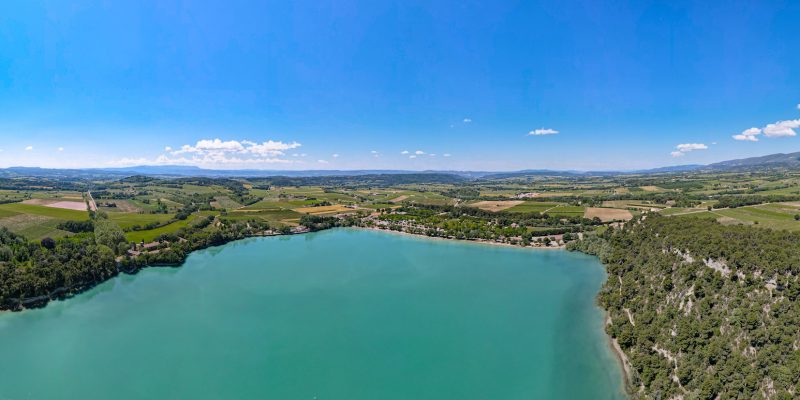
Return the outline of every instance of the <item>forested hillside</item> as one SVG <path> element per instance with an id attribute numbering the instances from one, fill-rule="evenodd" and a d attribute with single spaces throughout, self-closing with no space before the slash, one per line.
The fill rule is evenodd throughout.
<path id="1" fill-rule="evenodd" d="M 590 236 L 570 248 L 598 255 L 607 267 L 609 276 L 600 295 L 600 305 L 609 311 L 610 320 L 606 330 L 617 340 L 633 367 L 631 387 L 635 398 L 670 399 L 793 399 L 800 398 L 800 266 L 800 234 L 741 226 L 724 226 L 712 220 L 696 218 L 670 218 L 649 214 L 629 222 L 621 229 L 610 229 L 600 236 Z"/>

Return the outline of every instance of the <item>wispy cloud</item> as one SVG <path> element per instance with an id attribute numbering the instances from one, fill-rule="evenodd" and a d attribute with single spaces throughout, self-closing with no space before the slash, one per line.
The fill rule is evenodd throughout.
<path id="1" fill-rule="evenodd" d="M 60 152 L 63 152 L 64 150 L 64 148 L 63 147 L 59 147 L 57 150 Z"/>
<path id="2" fill-rule="evenodd" d="M 31 151 L 33 150 L 33 146 L 28 145 L 30 146 L 25 147 L 25 151 Z"/>
<path id="3" fill-rule="evenodd" d="M 675 148 L 677 149 L 669 154 L 673 157 L 683 157 L 686 153 L 697 150 L 704 150 L 709 149 L 707 145 L 700 143 L 687 143 L 683 144 L 678 144 Z"/>
<path id="4" fill-rule="evenodd" d="M 463 123 L 471 123 L 472 121 L 472 119 L 470 118 L 464 118 L 463 121 Z"/>
<path id="5" fill-rule="evenodd" d="M 557 130 L 546 128 L 542 128 L 540 129 L 536 129 L 529 132 L 528 135 L 533 136 L 552 135 L 557 134 L 560 132 Z"/>
<path id="6" fill-rule="evenodd" d="M 171 146 L 166 146 L 164 149 L 165 152 L 171 152 L 173 150 Z"/>
<path id="7" fill-rule="evenodd" d="M 415 155 L 410 155 L 409 157 L 410 159 L 414 159 L 418 157 Z"/>
<path id="8" fill-rule="evenodd" d="M 340 155 L 337 153 L 333 154 L 332 155 L 333 158 L 338 158 Z"/>
<path id="9" fill-rule="evenodd" d="M 443 157 L 451 157 L 451 154 L 447 153 L 445 153 L 444 152 Z"/>
<path id="10" fill-rule="evenodd" d="M 425 152 L 421 150 L 416 150 L 414 154 L 418 155 L 422 155 L 426 153 Z"/>
<path id="11" fill-rule="evenodd" d="M 319 163 L 322 164 L 328 164 L 328 161 L 321 159 L 316 161 Z"/>
<path id="12" fill-rule="evenodd" d="M 410 153 L 409 152 L 408 150 L 404 150 L 400 152 L 401 155 L 405 155 Z"/>

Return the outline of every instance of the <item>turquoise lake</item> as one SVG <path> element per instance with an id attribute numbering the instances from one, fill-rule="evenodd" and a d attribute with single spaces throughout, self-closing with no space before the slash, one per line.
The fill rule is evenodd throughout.
<path id="1" fill-rule="evenodd" d="M 603 330 L 603 314 L 594 301 L 606 275 L 597 258 L 563 251 L 525 249 L 428 239 L 368 230 L 336 229 L 312 234 L 248 239 L 193 253 L 180 268 L 148 268 L 135 275 L 122 275 L 68 300 L 53 302 L 43 309 L 0 314 L 0 400 L 35 399 L 383 399 L 593 399 L 624 399 L 621 372 Z"/>

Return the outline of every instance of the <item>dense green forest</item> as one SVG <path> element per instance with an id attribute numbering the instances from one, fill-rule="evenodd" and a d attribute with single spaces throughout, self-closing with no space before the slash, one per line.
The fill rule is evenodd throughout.
<path id="1" fill-rule="evenodd" d="M 51 299 L 70 295 L 100 283 L 121 272 L 133 272 L 146 265 L 179 265 L 191 251 L 256 235 L 264 232 L 271 227 L 263 220 L 230 220 L 211 216 L 200 218 L 195 222 L 175 232 L 162 235 L 157 239 L 158 245 L 132 257 L 128 250 L 142 250 L 141 245 L 127 242 L 121 228 L 106 218 L 100 213 L 91 221 L 69 224 L 78 234 L 58 239 L 46 238 L 37 243 L 0 227 L 0 310 L 7 309 L 14 310 L 46 304 Z"/>
<path id="2" fill-rule="evenodd" d="M 634 398 L 661 399 L 676 398 L 697 399 L 794 399 L 800 397 L 800 283 L 800 234 L 738 226 L 724 226 L 712 220 L 696 218 L 670 218 L 649 214 L 628 222 L 622 229 L 609 229 L 599 236 L 592 235 L 570 245 L 570 249 L 598 255 L 607 267 L 609 276 L 599 296 L 600 303 L 609 313 L 608 333 L 617 340 L 634 368 L 631 386 Z"/>

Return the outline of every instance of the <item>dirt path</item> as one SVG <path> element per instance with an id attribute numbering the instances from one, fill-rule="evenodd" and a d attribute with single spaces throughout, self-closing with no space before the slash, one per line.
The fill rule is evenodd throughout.
<path id="1" fill-rule="evenodd" d="M 91 211 L 97 211 L 97 206 L 95 201 L 92 196 L 90 191 L 87 191 L 87 196 L 89 203 L 89 207 Z"/>

